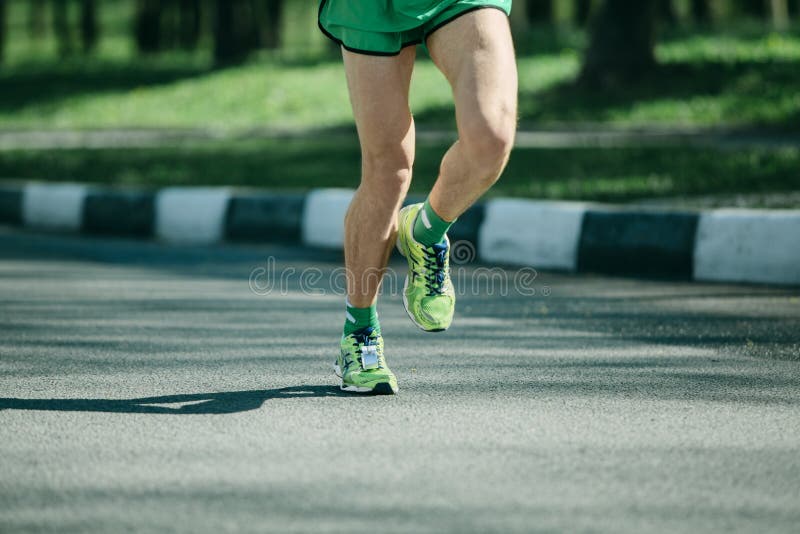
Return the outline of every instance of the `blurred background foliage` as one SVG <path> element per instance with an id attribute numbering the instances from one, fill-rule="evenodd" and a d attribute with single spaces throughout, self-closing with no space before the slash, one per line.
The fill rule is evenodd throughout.
<path id="1" fill-rule="evenodd" d="M 309 187 L 320 185 L 354 185 L 358 156 L 339 52 L 316 28 L 318 0 L 0 0 L 0 127 L 1 131 L 157 128 L 210 130 L 221 139 L 189 140 L 145 148 L 39 150 L 16 147 L 0 151 L 0 176 L 142 184 L 199 183 Z M 701 143 L 613 147 L 520 147 L 496 193 L 547 197 L 616 200 L 703 194 L 775 193 L 800 190 L 797 172 L 800 154 L 788 139 L 800 138 L 800 0 L 515 0 L 511 21 L 519 56 L 521 129 L 579 132 L 602 130 L 720 132 L 757 141 L 754 145 Z M 421 49 L 412 89 L 412 107 L 420 129 L 452 129 L 453 113 L 449 87 Z M 415 189 L 429 186 L 448 139 L 421 140 Z M 276 138 L 289 131 L 292 139 Z"/>

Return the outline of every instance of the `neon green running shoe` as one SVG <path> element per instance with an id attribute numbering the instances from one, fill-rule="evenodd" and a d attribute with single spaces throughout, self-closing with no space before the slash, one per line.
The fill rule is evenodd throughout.
<path id="1" fill-rule="evenodd" d="M 405 308 L 409 316 L 416 325 L 423 330 L 431 332 L 444 331 L 450 326 L 453 318 L 455 303 L 455 294 L 450 277 L 449 261 L 450 243 L 446 236 L 443 244 L 437 244 L 427 247 L 417 242 L 413 236 L 413 228 L 418 213 L 424 204 L 420 203 L 404 207 L 399 214 L 399 229 L 397 243 L 398 250 L 408 260 L 409 272 L 405 280 L 403 298 Z"/>
<path id="2" fill-rule="evenodd" d="M 334 372 L 341 380 L 340 390 L 361 393 L 394 394 L 399 390 L 395 376 L 386 364 L 383 352 L 383 340 L 381 334 L 372 327 L 368 327 L 341 338 L 341 352 L 334 365 Z"/>

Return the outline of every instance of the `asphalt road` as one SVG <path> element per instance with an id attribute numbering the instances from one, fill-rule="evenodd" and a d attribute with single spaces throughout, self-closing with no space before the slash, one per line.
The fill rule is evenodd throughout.
<path id="1" fill-rule="evenodd" d="M 423 334 L 406 318 L 399 296 L 389 294 L 379 305 L 389 361 L 401 380 L 399 396 L 363 397 L 339 392 L 330 369 L 343 317 L 343 302 L 336 289 L 337 254 L 265 246 L 171 247 L 145 242 L 45 236 L 0 229 L 0 532 L 224 531 L 344 531 L 797 532 L 800 524 L 800 290 L 543 274 L 502 294 L 501 282 L 470 284 L 477 272 L 467 266 L 459 283 L 459 309 L 454 327 L 444 334 Z M 266 269 L 274 257 L 275 287 L 268 293 Z"/>

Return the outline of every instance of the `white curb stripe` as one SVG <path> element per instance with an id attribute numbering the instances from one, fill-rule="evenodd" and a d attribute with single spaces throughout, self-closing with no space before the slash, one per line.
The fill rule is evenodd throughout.
<path id="1" fill-rule="evenodd" d="M 583 217 L 588 205 L 584 203 L 543 201 L 511 199 L 498 199 L 487 202 L 484 221 L 479 231 L 479 254 L 481 259 L 485 261 L 553 269 L 576 270 L 578 248 Z"/>
<path id="2" fill-rule="evenodd" d="M 304 245 L 328 248 L 342 248 L 344 241 L 344 218 L 355 191 L 348 189 L 318 189 L 310 192 L 306 199 L 302 222 L 302 237 Z"/>
<path id="3" fill-rule="evenodd" d="M 713 211 L 701 215 L 694 249 L 694 278 L 700 280 L 800 284 L 800 210 L 757 210 L 731 209 Z"/>
<path id="4" fill-rule="evenodd" d="M 156 236 L 166 241 L 180 243 L 214 243 L 222 240 L 224 233 L 225 218 L 231 194 L 229 188 L 210 188 L 177 187 L 161 190 L 156 196 Z"/>
<path id="5" fill-rule="evenodd" d="M 86 186 L 81 184 L 45 184 L 31 183 L 25 185 L 23 192 L 23 201 L 22 209 L 23 221 L 26 226 L 57 230 L 77 231 L 81 228 L 83 207 L 88 190 Z"/>

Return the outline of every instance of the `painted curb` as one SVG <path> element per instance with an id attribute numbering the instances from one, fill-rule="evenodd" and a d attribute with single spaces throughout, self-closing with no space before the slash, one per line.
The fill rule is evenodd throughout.
<path id="1" fill-rule="evenodd" d="M 575 271 L 577 267 L 578 246 L 583 217 L 588 205 L 584 203 L 574 202 L 559 202 L 512 199 L 496 199 L 488 202 L 485 209 L 485 217 L 479 233 L 479 258 L 489 262 L 532 266 L 536 268 Z"/>
<path id="2" fill-rule="evenodd" d="M 712 211 L 701 215 L 695 244 L 694 277 L 699 280 L 741 282 L 754 282 L 788 284 L 800 284 L 800 211 L 790 210 L 756 210 L 733 209 Z"/>
<path id="3" fill-rule="evenodd" d="M 266 241 L 284 243 L 297 243 L 301 238 L 302 221 L 305 203 L 305 194 L 268 194 L 257 192 L 249 194 L 238 194 L 232 197 L 229 204 L 225 226 L 225 238 L 234 241 Z"/>
<path id="4" fill-rule="evenodd" d="M 633 209 L 595 204 L 501 198 L 475 205 L 462 215 L 450 231 L 451 242 L 469 241 L 471 256 L 486 262 L 546 269 L 623 275 L 667 277 L 720 282 L 745 282 L 800 285 L 800 210 L 717 210 L 699 213 L 689 212 Z M 145 238 L 155 237 L 170 243 L 207 244 L 228 240 L 296 244 L 331 249 L 342 249 L 344 233 L 344 217 L 355 191 L 348 189 L 318 189 L 306 194 L 276 193 L 207 187 L 175 187 L 157 191 L 100 187 L 69 183 L 11 183 L 0 185 L 0 223 L 47 230 L 81 232 L 88 234 Z M 407 204 L 423 198 L 409 197 Z"/>
<path id="5" fill-rule="evenodd" d="M 22 218 L 24 225 L 35 228 L 64 231 L 77 231 L 81 229 L 83 206 L 87 192 L 87 186 L 80 184 L 51 184 L 31 183 L 25 185 L 22 197 Z"/>
<path id="6" fill-rule="evenodd" d="M 23 192 L 21 188 L 10 186 L 0 186 L 0 224 L 21 225 L 23 222 L 22 212 L 23 196 Z"/>
<path id="7" fill-rule="evenodd" d="M 156 197 L 155 232 L 157 237 L 167 242 L 201 244 L 214 243 L 221 241 L 224 235 L 224 225 L 228 204 L 231 194 L 229 188 L 174 187 L 161 190 Z"/>
<path id="8" fill-rule="evenodd" d="M 698 218 L 697 213 L 636 211 L 615 211 L 590 209 L 584 215 L 580 236 L 578 270 L 584 272 L 654 276 L 666 276 L 691 279 L 693 270 L 693 251 Z"/>
<path id="9" fill-rule="evenodd" d="M 342 248 L 344 240 L 344 218 L 355 191 L 348 189 L 319 189 L 311 191 L 307 196 L 302 221 L 302 241 L 304 245 L 324 248 Z"/>
<path id="10" fill-rule="evenodd" d="M 147 191 L 131 190 L 100 191 L 89 190 L 84 202 L 82 224 L 82 231 L 90 234 L 99 235 L 135 237 L 152 237 L 154 233 L 155 209 L 155 194 Z"/>

